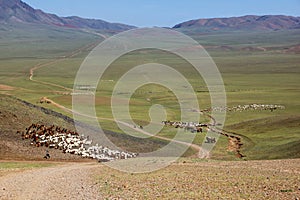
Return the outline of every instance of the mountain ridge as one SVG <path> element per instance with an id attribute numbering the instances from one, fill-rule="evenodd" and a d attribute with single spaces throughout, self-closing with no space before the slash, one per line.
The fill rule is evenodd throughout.
<path id="1" fill-rule="evenodd" d="M 112 23 L 99 19 L 87 19 L 76 16 L 60 17 L 55 14 L 47 13 L 39 9 L 34 8 L 21 0 L 0 0 L 0 24 L 22 23 L 25 24 L 39 24 L 78 29 L 85 29 L 102 30 L 114 33 L 120 32 L 136 28 L 135 26 L 128 25 L 120 23 Z M 281 15 L 245 15 L 245 16 L 221 18 L 205 18 L 186 21 L 175 25 L 171 28 L 177 30 L 181 30 L 206 31 L 218 31 L 222 30 L 229 31 L 243 30 L 250 31 L 261 31 L 291 29 L 300 29 L 300 17 Z"/>
<path id="2" fill-rule="evenodd" d="M 16 23 L 43 24 L 70 28 L 87 29 L 106 30 L 119 32 L 124 31 L 131 29 L 136 27 L 134 26 L 118 23 L 113 23 L 107 22 L 103 20 L 97 19 L 87 19 L 75 16 L 65 17 L 60 17 L 54 14 L 47 13 L 39 9 L 35 9 L 26 3 L 20 0 L 0 0 L 0 23 Z"/>
<path id="3" fill-rule="evenodd" d="M 261 30 L 271 30 L 294 29 L 300 29 L 300 17 L 287 16 L 283 15 L 261 15 L 263 16 L 255 15 L 247 15 L 238 17 L 216 18 L 211 18 L 197 19 L 191 20 L 177 24 L 177 25 L 173 26 L 173 29 L 192 29 L 192 28 L 201 30 L 210 30 L 214 31 L 221 30 Z"/>

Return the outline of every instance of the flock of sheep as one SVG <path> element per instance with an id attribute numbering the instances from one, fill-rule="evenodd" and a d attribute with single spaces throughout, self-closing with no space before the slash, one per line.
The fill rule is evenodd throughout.
<path id="1" fill-rule="evenodd" d="M 85 158 L 89 158 L 96 159 L 100 162 L 105 162 L 114 160 L 119 159 L 125 159 L 137 157 L 137 153 L 132 153 L 116 150 L 112 150 L 106 147 L 100 146 L 97 144 L 92 146 L 92 140 L 89 140 L 89 137 L 84 137 L 84 135 L 80 135 L 76 132 L 72 131 L 53 125 L 48 127 L 44 125 L 38 124 L 33 124 L 22 132 L 19 131 L 16 133 L 21 134 L 23 140 L 27 139 L 31 139 L 31 145 L 38 147 L 42 146 L 61 150 L 65 153 L 75 154 L 81 156 Z"/>
<path id="2" fill-rule="evenodd" d="M 231 107 L 211 107 L 213 108 L 203 110 L 204 112 L 217 111 L 223 112 L 226 111 L 235 111 L 233 112 L 239 111 L 256 110 L 268 110 L 273 111 L 277 109 L 285 109 L 285 107 L 281 105 L 263 104 L 248 104 L 246 105 L 239 105 Z"/>

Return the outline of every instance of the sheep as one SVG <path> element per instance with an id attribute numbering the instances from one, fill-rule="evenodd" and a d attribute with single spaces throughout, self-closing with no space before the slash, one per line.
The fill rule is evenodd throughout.
<path id="1" fill-rule="evenodd" d="M 201 112 L 206 112 L 217 111 L 221 112 L 228 111 L 237 111 L 242 112 L 240 111 L 255 110 L 270 110 L 272 112 L 277 109 L 285 109 L 285 106 L 280 105 L 266 104 L 257 104 L 253 103 L 255 104 L 241 105 L 239 105 L 231 107 L 214 107 L 210 109 L 201 110 L 203 111 Z"/>
<path id="2" fill-rule="evenodd" d="M 37 124 L 33 124 L 26 128 L 26 133 L 19 131 L 16 133 L 20 134 L 23 140 L 27 139 L 31 139 L 30 145 L 35 145 L 36 147 L 45 146 L 49 148 L 62 150 L 63 153 L 68 153 L 80 156 L 84 158 L 89 158 L 96 159 L 101 162 L 114 160 L 117 159 L 124 159 L 137 157 L 138 154 L 134 153 L 130 153 L 116 150 L 112 150 L 106 147 L 99 146 L 98 144 L 92 146 L 93 141 L 89 140 L 89 136 L 80 135 L 77 132 L 68 130 L 64 128 L 52 125 L 48 127 L 44 125 Z M 86 146 L 90 146 L 87 149 Z"/>

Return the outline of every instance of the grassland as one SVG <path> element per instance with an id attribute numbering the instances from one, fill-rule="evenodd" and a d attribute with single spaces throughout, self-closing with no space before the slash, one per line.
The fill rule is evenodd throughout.
<path id="1" fill-rule="evenodd" d="M 204 45 L 216 63 L 222 75 L 227 94 L 227 101 L 229 106 L 257 103 L 262 104 L 277 104 L 284 105 L 286 109 L 273 112 L 264 111 L 228 112 L 224 129 L 240 134 L 244 143 L 242 152 L 250 159 L 294 158 L 299 156 L 300 131 L 299 127 L 300 109 L 299 100 L 300 66 L 299 68 L 300 58 L 298 53 L 284 51 L 300 41 L 299 30 L 291 31 L 282 31 L 247 33 L 243 32 L 227 33 L 201 34 L 188 33 L 195 39 Z M 40 98 L 46 96 L 58 103 L 70 108 L 72 104 L 72 96 L 61 93 L 69 92 L 59 87 L 29 80 L 29 70 L 38 63 L 45 63 L 66 56 L 72 51 L 93 42 L 100 41 L 96 36 L 82 32 L 75 32 L 67 29 L 63 31 L 53 30 L 49 32 L 42 29 L 34 35 L 23 36 L 29 32 L 23 29 L 19 29 L 7 38 L 0 38 L 0 84 L 11 86 L 13 90 L 1 90 L 1 93 L 9 94 L 36 104 Z M 99 117 L 111 118 L 110 98 L 114 87 L 117 81 L 123 73 L 134 66 L 141 64 L 160 61 L 168 65 L 172 66 L 186 76 L 195 90 L 202 109 L 210 107 L 210 97 L 206 86 L 203 80 L 195 75 L 195 70 L 187 63 L 168 53 L 152 50 L 146 51 L 142 50 L 125 55 L 112 64 L 108 71 L 104 74 L 103 80 L 114 80 L 113 82 L 102 81 L 99 85 L 96 97 L 96 110 Z M 132 97 L 130 103 L 131 114 L 136 122 L 145 125 L 149 122 L 148 110 L 154 104 L 160 104 L 166 107 L 169 120 L 180 120 L 177 100 L 173 93 L 166 88 L 153 85 L 148 85 L 138 89 Z M 73 88 L 73 81 L 81 63 L 88 54 L 88 49 L 75 56 L 38 69 L 34 73 L 34 80 L 56 84 L 69 88 Z M 212 154 L 212 158 L 219 159 L 236 159 L 232 153 L 226 151 L 228 139 L 221 137 Z M 120 133 L 122 132 L 114 122 L 104 120 L 100 120 L 101 126 L 108 130 Z M 171 128 L 164 128 L 159 135 L 172 138 L 177 131 Z M 48 108 L 61 112 L 71 117 L 71 115 L 51 105 L 42 105 Z M 194 143 L 201 144 L 205 134 L 198 134 Z M 201 121 L 209 120 L 202 117 Z"/>

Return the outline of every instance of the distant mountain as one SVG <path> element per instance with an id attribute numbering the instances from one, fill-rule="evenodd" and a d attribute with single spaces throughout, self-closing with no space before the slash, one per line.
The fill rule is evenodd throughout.
<path id="1" fill-rule="evenodd" d="M 173 27 L 175 29 L 194 29 L 206 31 L 229 30 L 245 30 L 250 31 L 248 30 L 254 31 L 271 30 L 294 29 L 300 29 L 300 17 L 296 17 L 280 15 L 266 15 L 262 16 L 250 15 L 246 15 L 248 16 L 236 17 L 224 18 L 220 18 L 202 19 L 192 20 L 178 24 Z"/>
<path id="2" fill-rule="evenodd" d="M 118 23 L 110 23 L 102 20 L 90 19 L 86 19 L 78 17 L 60 17 L 54 14 L 45 13 L 41 10 L 32 8 L 32 7 L 25 3 L 20 0 L 0 0 L 0 23 L 18 23 L 43 24 L 57 26 L 73 28 L 86 29 L 92 29 L 101 30 L 114 31 L 118 32 L 128 30 L 136 27 L 132 26 Z"/>

